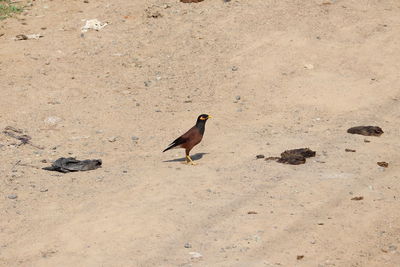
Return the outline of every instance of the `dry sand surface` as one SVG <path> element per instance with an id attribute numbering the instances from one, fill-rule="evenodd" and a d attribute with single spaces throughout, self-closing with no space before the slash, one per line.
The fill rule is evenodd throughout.
<path id="1" fill-rule="evenodd" d="M 0 132 L 0 266 L 344 266 L 400 266 L 400 155 L 400 77 L 400 3 L 396 0 L 317 0 L 305 1 L 233 0 L 226 3 L 221 0 L 208 0 L 195 4 L 185 4 L 175 0 L 88 0 L 37 0 L 22 14 L 0 22 L 0 129 L 10 126 L 22 129 L 30 136 L 33 145 L 12 145 L 17 141 Z M 207 123 L 204 139 L 192 152 L 198 166 L 182 165 L 184 150 L 161 152 L 173 139 L 193 125 L 201 112 L 214 115 Z M 85 159 L 102 158 L 104 167 L 97 170 L 64 174 L 41 170 L 57 158 L 69 156 Z M 318 152 L 316 157 L 307 159 L 306 164 L 293 166 L 255 158 L 257 154 L 276 156 L 285 149 L 308 147 Z M 378 125 L 386 132 L 378 138 L 347 134 L 347 128 L 360 125 Z M 100 30 L 80 33 L 86 19 L 96 19 L 110 24 Z M 40 33 L 44 36 L 37 40 L 13 41 L 15 35 Z M 377 161 L 388 161 L 389 168 L 378 167 Z M 345 152 L 346 147 L 357 152 Z"/>

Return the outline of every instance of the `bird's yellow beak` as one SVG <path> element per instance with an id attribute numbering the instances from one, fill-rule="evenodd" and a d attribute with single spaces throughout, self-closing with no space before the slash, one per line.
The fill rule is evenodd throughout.
<path id="1" fill-rule="evenodd" d="M 213 117 L 209 115 L 208 118 L 209 119 Z"/>

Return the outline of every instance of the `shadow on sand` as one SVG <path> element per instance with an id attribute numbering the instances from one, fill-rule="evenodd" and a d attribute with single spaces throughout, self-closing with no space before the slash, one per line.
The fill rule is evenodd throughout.
<path id="1" fill-rule="evenodd" d="M 205 155 L 210 153 L 197 153 L 190 156 L 191 157 L 193 161 L 196 161 L 202 158 Z M 185 162 L 186 160 L 186 158 L 184 157 L 175 159 L 170 160 L 166 160 L 162 162 Z"/>

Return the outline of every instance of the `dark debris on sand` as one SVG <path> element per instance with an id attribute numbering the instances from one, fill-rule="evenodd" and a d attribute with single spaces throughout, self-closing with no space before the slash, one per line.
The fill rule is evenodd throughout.
<path id="1" fill-rule="evenodd" d="M 316 153 L 316 152 L 308 148 L 299 148 L 301 149 L 297 149 L 287 150 L 281 153 L 281 157 L 269 157 L 264 160 L 276 160 L 277 162 L 286 164 L 295 165 L 303 164 L 306 162 L 306 158 L 313 157 L 315 157 Z"/>
<path id="2" fill-rule="evenodd" d="M 40 149 L 44 149 L 43 147 L 32 144 L 31 141 L 32 137 L 24 133 L 24 131 L 20 129 L 11 126 L 7 126 L 3 131 L 3 133 L 7 136 L 15 139 L 19 141 L 20 141 L 20 143 L 15 145 L 19 146 L 17 147 L 28 144 L 36 148 Z"/>
<path id="3" fill-rule="evenodd" d="M 71 157 L 69 158 L 63 158 L 63 157 L 58 159 L 51 165 L 53 166 L 42 168 L 45 170 L 52 171 L 56 171 L 64 173 L 80 171 L 87 171 L 96 169 L 101 167 L 102 163 L 103 162 L 99 159 L 91 160 L 85 160 L 81 161 Z"/>
<path id="4" fill-rule="evenodd" d="M 351 134 L 357 134 L 367 136 L 379 136 L 383 134 L 384 133 L 382 129 L 380 127 L 376 126 L 356 126 L 358 127 L 353 127 L 348 129 L 347 132 Z"/>

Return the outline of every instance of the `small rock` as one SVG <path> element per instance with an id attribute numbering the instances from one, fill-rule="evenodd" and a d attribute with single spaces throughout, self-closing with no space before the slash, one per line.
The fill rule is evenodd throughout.
<path id="1" fill-rule="evenodd" d="M 117 137 L 115 136 L 111 137 L 109 137 L 108 140 L 109 142 L 113 142 L 117 141 Z"/>
<path id="2" fill-rule="evenodd" d="M 92 29 L 96 31 L 98 31 L 102 29 L 108 25 L 108 23 L 107 22 L 103 23 L 99 21 L 96 19 L 92 19 L 90 20 L 86 20 L 86 21 L 85 25 L 81 28 L 81 32 L 84 33 L 85 33 L 89 30 Z"/>
<path id="3" fill-rule="evenodd" d="M 256 155 L 256 159 L 261 159 L 266 157 L 262 154 L 258 154 L 260 155 Z"/>
<path id="4" fill-rule="evenodd" d="M 368 186 L 369 190 L 374 190 L 374 187 L 371 185 Z"/>
<path id="5" fill-rule="evenodd" d="M 88 135 L 84 135 L 86 136 L 73 136 L 69 139 L 72 140 L 76 141 L 74 140 L 81 140 L 88 139 L 91 137 Z"/>
<path id="6" fill-rule="evenodd" d="M 397 246 L 393 245 L 389 245 L 388 249 L 390 250 L 388 251 L 393 251 L 397 250 Z"/>
<path id="7" fill-rule="evenodd" d="M 304 255 L 297 255 L 296 259 L 297 257 L 297 260 L 300 260 L 304 258 Z"/>
<path id="8" fill-rule="evenodd" d="M 238 67 L 236 66 L 232 66 L 231 70 L 232 68 L 232 71 L 237 71 L 238 69 Z"/>
<path id="9" fill-rule="evenodd" d="M 197 258 L 201 258 L 202 256 L 203 255 L 197 252 L 189 252 L 189 253 L 191 257 L 191 258 L 196 259 Z"/>
<path id="10" fill-rule="evenodd" d="M 254 211 L 248 211 L 247 214 L 258 214 L 258 212 Z"/>
<path id="11" fill-rule="evenodd" d="M 88 0 L 84 0 L 83 3 L 89 3 L 89 1 Z"/>
<path id="12" fill-rule="evenodd" d="M 11 194 L 7 196 L 9 199 L 16 199 L 19 197 L 15 194 Z"/>
<path id="13" fill-rule="evenodd" d="M 60 122 L 61 120 L 61 118 L 54 116 L 49 116 L 51 117 L 48 117 L 43 121 L 48 124 L 54 125 Z"/>
<path id="14" fill-rule="evenodd" d="M 353 149 L 349 149 L 347 148 L 346 147 L 345 152 L 355 152 L 357 151 Z"/>
<path id="15" fill-rule="evenodd" d="M 389 165 L 387 162 L 381 161 L 383 162 L 377 162 L 377 166 L 378 165 L 381 167 L 387 168 Z"/>
<path id="16" fill-rule="evenodd" d="M 358 201 L 362 200 L 365 198 L 362 196 L 359 196 L 351 198 L 351 200 Z"/>
<path id="17" fill-rule="evenodd" d="M 42 189 L 41 188 L 40 192 L 48 192 L 48 189 L 46 188 Z"/>
<path id="18" fill-rule="evenodd" d="M 238 101 L 241 99 L 241 96 L 239 95 L 234 98 Z"/>
<path id="19" fill-rule="evenodd" d="M 189 243 L 185 243 L 184 246 L 186 248 L 192 248 L 192 245 Z"/>
<path id="20" fill-rule="evenodd" d="M 311 64 L 306 64 L 305 63 L 304 68 L 310 70 L 314 69 L 314 66 Z"/>
<path id="21" fill-rule="evenodd" d="M 137 142 L 139 139 L 139 137 L 133 136 L 132 135 L 131 139 L 133 142 Z"/>
<path id="22" fill-rule="evenodd" d="M 30 34 L 26 35 L 24 34 L 21 34 L 17 35 L 14 39 L 15 41 L 26 40 L 34 39 L 38 39 L 43 37 L 43 35 L 39 34 Z"/>
<path id="23" fill-rule="evenodd" d="M 158 11 L 153 11 L 155 12 L 148 11 L 147 13 L 147 17 L 150 18 L 158 18 L 162 17 L 162 14 Z"/>

